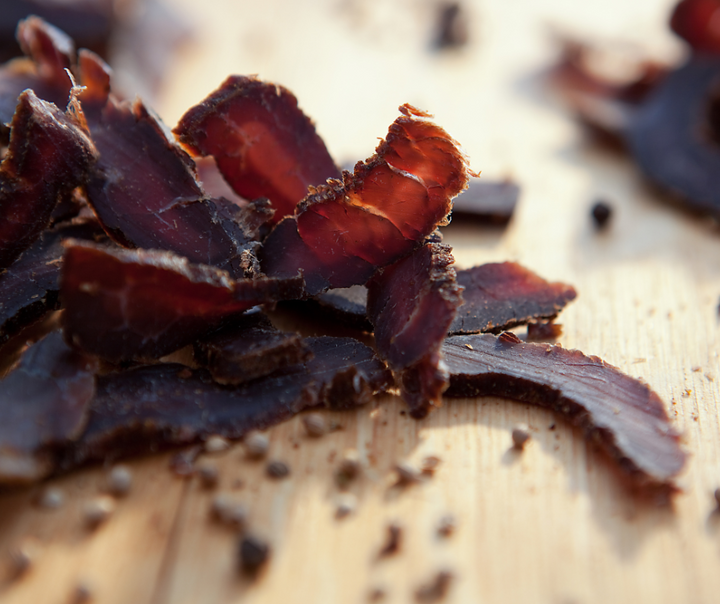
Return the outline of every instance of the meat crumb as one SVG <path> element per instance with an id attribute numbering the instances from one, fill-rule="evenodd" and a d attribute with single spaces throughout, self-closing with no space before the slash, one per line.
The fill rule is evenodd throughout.
<path id="1" fill-rule="evenodd" d="M 405 486 L 419 482 L 420 478 L 420 473 L 412 466 L 406 462 L 401 462 L 396 465 L 394 469 L 397 475 L 396 485 L 401 486 Z"/>
<path id="2" fill-rule="evenodd" d="M 275 460 L 268 463 L 266 467 L 266 472 L 268 476 L 275 479 L 279 479 L 286 478 L 290 473 L 290 467 L 284 462 Z"/>
<path id="3" fill-rule="evenodd" d="M 384 557 L 396 554 L 401 549 L 402 535 L 402 528 L 396 523 L 391 523 L 387 528 L 387 538 L 385 543 L 378 553 L 379 557 Z"/>
<path id="4" fill-rule="evenodd" d="M 83 604 L 92 600 L 93 596 L 93 591 L 91 587 L 88 583 L 84 582 L 79 582 L 75 587 L 72 596 L 71 600 L 72 604 Z"/>
<path id="5" fill-rule="evenodd" d="M 258 432 L 251 432 L 245 437 L 244 442 L 246 453 L 249 458 L 258 459 L 265 457 L 269 449 L 269 440 L 267 436 Z"/>
<path id="6" fill-rule="evenodd" d="M 357 498 L 351 494 L 347 493 L 342 495 L 338 498 L 336 510 L 336 518 L 341 519 L 346 517 L 354 512 L 357 506 Z"/>
<path id="7" fill-rule="evenodd" d="M 131 488 L 132 484 L 132 474 L 129 468 L 123 465 L 117 465 L 111 469 L 107 477 L 107 489 L 110 494 L 118 497 L 127 495 Z"/>
<path id="8" fill-rule="evenodd" d="M 440 537 L 444 538 L 448 538 L 455 532 L 457 525 L 456 520 L 454 516 L 450 514 L 447 514 L 441 518 L 437 529 L 437 533 Z"/>
<path id="9" fill-rule="evenodd" d="M 205 451 L 211 454 L 224 452 L 229 448 L 230 444 L 227 439 L 217 435 L 214 435 L 209 437 L 205 443 Z"/>
<path id="10" fill-rule="evenodd" d="M 30 570 L 36 558 L 36 551 L 29 543 L 23 543 L 11 549 L 9 553 L 12 574 L 14 578 L 18 578 Z"/>
<path id="11" fill-rule="evenodd" d="M 65 499 L 64 491 L 56 487 L 46 487 L 41 493 L 38 499 L 38 506 L 44 509 L 51 510 L 58 509 L 64 505 Z"/>
<path id="12" fill-rule="evenodd" d="M 602 200 L 598 200 L 593 206 L 591 210 L 591 214 L 597 229 L 600 230 L 604 229 L 612 216 L 612 207 L 606 202 Z"/>
<path id="13" fill-rule="evenodd" d="M 302 419 L 304 427 L 308 436 L 317 438 L 323 436 L 327 430 L 325 419 L 320 413 L 311 413 L 304 416 Z"/>
<path id="14" fill-rule="evenodd" d="M 269 544 L 255 536 L 245 536 L 240 539 L 239 551 L 240 565 L 243 572 L 253 575 L 256 574 L 269 558 L 271 551 Z"/>
<path id="15" fill-rule="evenodd" d="M 416 602 L 426 603 L 439 601 L 445 598 L 449 590 L 453 575 L 450 571 L 445 570 L 437 573 L 432 583 L 419 587 L 415 593 Z"/>
<path id="16" fill-rule="evenodd" d="M 83 515 L 86 525 L 90 529 L 94 529 L 107 520 L 111 516 L 115 509 L 115 503 L 111 497 L 107 496 L 98 496 L 86 502 L 83 507 Z"/>
<path id="17" fill-rule="evenodd" d="M 432 455 L 424 458 L 421 463 L 421 475 L 428 477 L 432 477 L 437 470 L 442 460 L 436 456 Z"/>
<path id="18" fill-rule="evenodd" d="M 347 488 L 350 482 L 351 482 L 357 478 L 362 468 L 357 450 L 353 449 L 347 449 L 344 453 L 338 469 L 335 475 L 336 484 L 342 489 Z"/>
<path id="19" fill-rule="evenodd" d="M 243 529 L 246 525 L 248 513 L 246 506 L 226 494 L 218 494 L 213 498 L 210 509 L 211 515 L 215 520 L 221 523 L 237 529 Z"/>
<path id="20" fill-rule="evenodd" d="M 717 488 L 714 492 L 714 497 L 717 504 L 717 507 L 719 511 L 720 509 L 720 488 Z"/>
<path id="21" fill-rule="evenodd" d="M 198 467 L 197 472 L 203 487 L 209 489 L 215 488 L 218 484 L 219 480 L 219 473 L 216 465 L 204 463 Z"/>
<path id="22" fill-rule="evenodd" d="M 368 602 L 379 602 L 385 599 L 386 595 L 386 591 L 383 588 L 377 587 L 371 590 L 368 595 Z"/>
<path id="23" fill-rule="evenodd" d="M 519 424 L 513 428 L 512 433 L 512 439 L 514 447 L 519 450 L 523 450 L 527 443 L 531 438 L 527 424 Z"/>

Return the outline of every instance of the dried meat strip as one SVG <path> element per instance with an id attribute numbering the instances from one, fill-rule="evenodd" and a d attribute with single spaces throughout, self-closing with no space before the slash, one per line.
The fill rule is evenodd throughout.
<path id="1" fill-rule="evenodd" d="M 720 81 L 720 56 L 695 56 L 679 69 L 669 74 L 646 101 L 633 120 L 627 134 L 631 151 L 643 172 L 658 185 L 682 198 L 690 208 L 720 217 L 720 127 L 718 121 L 720 102 L 716 89 Z"/>
<path id="2" fill-rule="evenodd" d="M 503 263 L 490 263 L 457 272 L 457 282 L 465 288 L 463 295 L 464 302 L 448 331 L 452 335 L 485 332 L 498 333 L 504 330 L 533 321 L 553 319 L 571 301 L 577 296 L 573 287 L 560 283 L 550 283 L 516 263 L 507 262 Z"/>
<path id="3" fill-rule="evenodd" d="M 268 275 L 279 277 L 294 275 L 302 269 L 306 282 L 308 295 L 315 295 L 330 288 L 364 284 L 379 268 L 389 265 L 412 252 L 441 224 L 446 224 L 453 200 L 466 186 L 471 173 L 464 156 L 453 139 L 429 119 L 430 115 L 404 104 L 400 109 L 402 114 L 391 126 L 385 141 L 381 142 L 372 158 L 355 166 L 354 173 L 344 172 L 342 179 L 318 187 L 299 204 L 296 215 L 280 222 L 265 240 L 261 253 L 261 266 Z"/>
<path id="4" fill-rule="evenodd" d="M 454 269 L 450 266 L 454 261 L 449 246 L 438 244 L 426 244 L 407 257 L 378 273 L 368 284 L 368 315 L 375 328 L 375 342 L 381 356 L 400 377 L 401 393 L 410 408 L 411 416 L 419 418 L 426 416 L 433 406 L 441 406 L 441 394 L 447 386 L 447 373 L 444 369 L 440 349 L 457 309 L 462 303 L 461 289 L 457 283 Z"/>
<path id="5" fill-rule="evenodd" d="M 97 363 L 94 359 L 70 348 L 63 339 L 61 332 L 56 330 L 26 350 L 18 364 L 0 383 L 0 484 L 12 484 L 32 482 L 46 476 L 53 470 L 55 449 L 80 435 L 86 424 L 90 402 L 94 394 Z"/>
<path id="6" fill-rule="evenodd" d="M 74 42 L 63 32 L 35 16 L 22 20 L 17 26 L 17 39 L 27 58 L 19 58 L 0 67 L 0 129 L 5 129 L 4 124 L 11 122 L 20 94 L 27 89 L 32 89 L 39 98 L 53 103 L 59 107 L 65 107 L 68 101 L 72 84 L 65 70 L 71 68 L 75 57 Z"/>
<path id="7" fill-rule="evenodd" d="M 157 358 L 191 343 L 197 338 L 211 332 L 255 305 L 298 296 L 303 288 L 302 278 L 283 280 L 264 278 L 235 281 L 225 272 L 210 266 L 190 264 L 185 258 L 166 252 L 138 250 L 111 249 L 87 243 L 75 242 L 68 245 L 63 261 L 61 285 L 61 299 L 65 307 L 63 318 L 66 337 L 80 347 L 107 360 L 115 362 L 137 358 Z"/>
<path id="8" fill-rule="evenodd" d="M 268 375 L 283 367 L 307 361 L 311 356 L 311 352 L 304 344 L 299 334 L 281 331 L 275 328 L 267 316 L 260 312 L 251 312 L 242 316 L 230 325 L 193 343 L 194 359 L 199 365 L 208 368 L 216 382 L 224 384 L 237 384 Z"/>
<path id="9" fill-rule="evenodd" d="M 69 449 L 60 465 L 67 470 L 84 461 L 112 459 L 172 445 L 188 444 L 213 434 L 235 439 L 252 430 L 262 430 L 286 420 L 308 407 L 322 405 L 338 408 L 366 403 L 374 393 L 383 390 L 389 386 L 389 373 L 370 348 L 350 338 L 324 338 L 309 338 L 307 342 L 314 355 L 311 361 L 236 387 L 225 387 L 215 383 L 205 369 L 194 370 L 175 364 L 159 364 L 99 377 L 87 429 L 76 445 Z"/>
<path id="10" fill-rule="evenodd" d="M 366 332 L 373 332 L 373 327 L 367 316 L 367 287 L 363 285 L 356 285 L 346 288 L 335 288 L 306 300 L 300 300 L 282 303 L 282 306 L 297 310 L 307 316 L 313 316 L 326 320 L 329 319 L 345 327 Z"/>
<path id="11" fill-rule="evenodd" d="M 229 76 L 220 87 L 201 103 L 187 111 L 174 130 L 180 141 L 195 154 L 214 157 L 219 169 L 233 189 L 245 199 L 269 198 L 275 211 L 275 222 L 294 213 L 296 205 L 308 194 L 308 186 L 324 184 L 328 178 L 340 178 L 340 173 L 311 121 L 301 110 L 294 95 L 282 86 L 261 81 L 254 77 Z"/>
<path id="12" fill-rule="evenodd" d="M 72 105 L 67 113 L 60 112 L 53 104 L 40 100 L 30 89 L 20 95 L 18 105 L 11 126 L 11 138 L 7 153 L 0 166 L 0 269 L 8 267 L 16 258 L 36 240 L 44 228 L 48 225 L 57 202 L 85 181 L 96 154 L 93 144 L 77 123 Z"/>
<path id="13" fill-rule="evenodd" d="M 508 180 L 497 182 L 474 178 L 470 180 L 468 188 L 453 201 L 452 217 L 454 222 L 461 220 L 472 220 L 483 224 L 501 226 L 507 225 L 514 214 L 521 188 L 513 182 Z"/>
<path id="14" fill-rule="evenodd" d="M 0 274 L 0 346 L 23 328 L 42 318 L 47 312 L 59 308 L 60 270 L 64 251 L 63 240 L 70 238 L 102 241 L 106 239 L 104 232 L 96 221 L 79 221 L 75 223 L 65 224 L 43 232 L 38 240 L 15 261 L 5 272 Z"/>
<path id="15" fill-rule="evenodd" d="M 621 469 L 640 486 L 672 486 L 673 479 L 683 468 L 687 456 L 680 447 L 680 438 L 672 427 L 661 399 L 645 384 L 628 376 L 598 358 L 557 346 L 523 343 L 513 334 L 505 333 L 497 337 L 489 334 L 448 338 L 442 349 L 450 374 L 450 386 L 445 395 L 450 397 L 499 396 L 551 408 L 567 417 L 570 421 L 584 430 L 587 437 L 597 441 L 616 461 Z"/>

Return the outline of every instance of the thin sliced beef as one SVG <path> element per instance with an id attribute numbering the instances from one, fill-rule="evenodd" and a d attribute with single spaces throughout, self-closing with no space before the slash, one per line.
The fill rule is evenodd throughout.
<path id="1" fill-rule="evenodd" d="M 52 104 L 41 100 L 30 90 L 21 93 L 11 126 L 11 138 L 7 153 L 0 165 L 0 269 L 10 266 L 15 259 L 36 240 L 49 223 L 56 204 L 65 196 L 71 195 L 74 188 L 84 183 L 96 156 L 95 148 L 83 130 L 79 127 L 73 107 L 65 114 Z"/>
<path id="2" fill-rule="evenodd" d="M 339 178 L 340 174 L 312 122 L 301 110 L 294 95 L 282 86 L 260 81 L 256 77 L 229 76 L 220 87 L 201 103 L 187 111 L 174 130 L 180 141 L 196 155 L 213 156 L 221 173 L 236 192 L 245 199 L 268 198 L 276 212 L 275 222 L 293 214 L 296 206 L 308 193 L 308 187 L 325 183 L 328 178 Z"/>
<path id="3" fill-rule="evenodd" d="M 200 365 L 207 368 L 216 382 L 223 384 L 237 384 L 268 375 L 286 366 L 306 362 L 311 356 L 311 352 L 304 344 L 299 334 L 280 331 L 274 327 L 266 315 L 260 312 L 250 312 L 235 320 L 232 324 L 193 343 L 194 359 Z"/>
<path id="4" fill-rule="evenodd" d="M 0 484 L 28 483 L 49 475 L 54 465 L 53 451 L 80 435 L 87 421 L 89 405 L 95 391 L 94 373 L 97 369 L 97 361 L 68 347 L 60 331 L 51 333 L 25 351 L 18 364 L 0 383 Z"/>
<path id="5" fill-rule="evenodd" d="M 104 232 L 96 221 L 79 221 L 75 223 L 61 225 L 43 232 L 38 240 L 15 261 L 5 272 L 0 274 L 0 346 L 23 328 L 42 318 L 47 312 L 59 308 L 60 273 L 64 248 L 62 241 L 69 238 L 102 241 L 106 239 Z"/>
<path id="6" fill-rule="evenodd" d="M 61 299 L 65 307 L 63 318 L 66 337 L 84 350 L 114 362 L 138 358 L 157 358 L 193 342 L 197 338 L 213 331 L 255 305 L 298 296 L 302 290 L 302 278 L 283 280 L 264 278 L 233 281 L 227 273 L 211 266 L 190 264 L 187 259 L 167 252 L 115 249 L 73 241 L 68 247 L 63 260 Z"/>
<path id="7" fill-rule="evenodd" d="M 411 415 L 418 418 L 424 417 L 433 407 L 441 405 L 441 396 L 448 383 L 440 349 L 457 309 L 462 303 L 461 289 L 457 283 L 454 269 L 450 266 L 454 261 L 449 246 L 438 244 L 427 244 L 379 273 L 368 283 L 368 316 L 374 325 L 376 346 L 381 356 L 400 377 L 401 393 L 411 410 Z"/>
<path id="8" fill-rule="evenodd" d="M 449 337 L 442 349 L 450 374 L 450 386 L 444 395 L 452 397 L 500 396 L 553 409 L 584 430 L 587 437 L 599 443 L 625 473 L 639 485 L 672 487 L 673 479 L 683 468 L 687 456 L 680 447 L 680 437 L 671 425 L 665 407 L 658 395 L 642 382 L 628 376 L 596 357 L 586 356 L 582 352 L 549 345 L 522 343 L 514 334 L 506 333 L 499 336 L 488 335 Z"/>
<path id="9" fill-rule="evenodd" d="M 214 382 L 205 369 L 193 370 L 178 364 L 159 364 L 99 377 L 87 429 L 77 443 L 68 449 L 60 466 L 67 470 L 84 461 L 112 459 L 169 446 L 190 443 L 216 434 L 236 440 L 251 430 L 262 430 L 286 420 L 308 407 L 322 405 L 338 408 L 364 404 L 377 392 L 389 386 L 389 372 L 368 347 L 350 338 L 309 338 L 307 343 L 314 355 L 311 361 L 236 387 L 224 387 Z"/>
<path id="10" fill-rule="evenodd" d="M 555 318 L 565 305 L 577 296 L 573 287 L 560 283 L 550 283 L 516 263 L 507 262 L 503 263 L 490 263 L 457 272 L 457 283 L 464 287 L 463 304 L 449 329 L 450 335 L 486 332 L 496 333 L 528 322 Z"/>
<path id="11" fill-rule="evenodd" d="M 381 142 L 372 158 L 355 166 L 354 173 L 344 172 L 343 178 L 318 187 L 299 204 L 296 215 L 282 220 L 269 235 L 262 248 L 261 264 L 267 275 L 279 277 L 293 275 L 303 269 L 308 295 L 315 295 L 329 288 L 364 284 L 380 268 L 388 265 L 411 253 L 441 224 L 446 224 L 453 198 L 465 188 L 471 172 L 457 144 L 446 132 L 431 121 L 428 115 L 408 105 L 399 108 L 402 114 L 391 126 L 385 141 Z"/>
<path id="12" fill-rule="evenodd" d="M 520 187 L 510 180 L 500 181 L 489 181 L 485 179 L 472 178 L 470 182 L 468 188 L 453 201 L 452 217 L 454 222 L 471 220 L 482 224 L 503 226 L 508 224 L 514 213 L 520 193 Z"/>

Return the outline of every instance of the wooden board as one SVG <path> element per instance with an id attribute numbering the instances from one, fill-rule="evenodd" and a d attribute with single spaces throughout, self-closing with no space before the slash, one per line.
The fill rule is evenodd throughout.
<path id="1" fill-rule="evenodd" d="M 268 0 L 261 2 L 166 0 L 195 32 L 167 70 L 167 84 L 155 104 L 169 125 L 231 73 L 254 73 L 292 89 L 339 161 L 354 161 L 368 156 L 404 101 L 428 110 L 462 143 L 474 166 L 490 179 L 511 175 L 522 185 L 521 203 L 509 228 L 500 231 L 456 224 L 445 231 L 461 268 L 494 260 L 517 260 L 547 278 L 574 283 L 580 295 L 562 316 L 562 345 L 597 355 L 650 384 L 664 399 L 691 457 L 672 508 L 654 506 L 632 496 L 621 485 L 610 462 L 550 412 L 494 398 L 451 401 L 423 422 L 408 419 L 399 400 L 388 396 L 354 413 L 329 413 L 343 428 L 318 440 L 306 437 L 299 417 L 270 431 L 270 457 L 290 463 L 292 476 L 279 482 L 265 478 L 263 464 L 246 460 L 239 446 L 213 459 L 221 471 L 220 487 L 248 505 L 250 527 L 270 541 L 274 553 L 265 573 L 253 582 L 237 573 L 235 534 L 208 519 L 213 492 L 170 474 L 167 454 L 130 462 L 135 485 L 109 522 L 92 532 L 82 526 L 81 504 L 101 489 L 106 470 L 95 467 L 51 482 L 66 491 L 67 505 L 56 511 L 39 510 L 33 503 L 39 488 L 0 496 L 0 555 L 27 538 L 37 547 L 36 563 L 20 581 L 0 576 L 0 602 L 69 602 L 75 584 L 86 581 L 100 603 L 364 603 L 373 589 L 383 588 L 386 602 L 413 602 L 415 590 L 445 568 L 454 574 L 447 602 L 586 604 L 590 603 L 716 603 L 720 589 L 720 515 L 714 513 L 713 490 L 720 485 L 718 297 L 720 293 L 720 236 L 715 225 L 672 209 L 648 189 L 627 159 L 593 147 L 542 82 L 541 73 L 556 57 L 551 31 L 556 27 L 584 38 L 634 40 L 659 57 L 679 57 L 682 49 L 664 28 L 671 1 L 580 3 L 488 0 L 467 3 L 471 42 L 460 52 L 438 53 L 431 49 L 434 3 L 428 1 Z M 340 521 L 334 517 L 339 492 L 332 477 L 339 458 L 346 448 L 357 448 L 366 470 L 351 490 L 359 498 L 356 513 Z M 400 491 L 390 488 L 393 464 L 406 460 L 416 463 L 431 453 L 443 459 L 435 478 Z M 616 210 L 607 233 L 595 233 L 588 210 L 597 198 L 608 199 Z M 510 428 L 520 420 L 530 425 L 534 439 L 521 456 L 510 451 Z M 400 553 L 378 559 L 388 523 L 404 527 Z M 457 518 L 457 533 L 444 540 L 436 535 L 437 524 L 446 513 Z"/>

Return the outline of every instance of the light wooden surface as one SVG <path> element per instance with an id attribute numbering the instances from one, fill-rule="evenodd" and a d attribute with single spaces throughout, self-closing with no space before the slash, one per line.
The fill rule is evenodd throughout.
<path id="1" fill-rule="evenodd" d="M 720 294 L 720 234 L 713 224 L 681 214 L 651 193 L 629 161 L 593 147 L 540 81 L 540 72 L 552 62 L 555 51 L 550 31 L 557 27 L 584 37 L 634 40 L 659 57 L 680 57 L 681 48 L 664 28 L 670 1 L 586 3 L 530 0 L 469 2 L 471 45 L 460 53 L 431 52 L 432 2 L 416 0 L 262 1 L 177 0 L 171 4 L 196 33 L 167 72 L 169 82 L 155 106 L 171 126 L 188 106 L 202 99 L 230 73 L 256 73 L 293 90 L 339 162 L 367 157 L 405 101 L 428 110 L 462 143 L 474 167 L 491 179 L 511 174 L 524 188 L 514 222 L 504 232 L 454 224 L 446 232 L 460 267 L 503 259 L 517 260 L 547 278 L 574 284 L 580 296 L 562 315 L 562 345 L 598 355 L 648 383 L 662 396 L 691 456 L 672 509 L 658 508 L 633 498 L 620 484 L 611 464 L 551 412 L 497 399 L 456 400 L 419 423 L 401 414 L 402 403 L 390 396 L 356 412 L 331 414 L 344 428 L 320 439 L 306 438 L 299 418 L 271 430 L 271 457 L 288 461 L 293 475 L 282 482 L 264 478 L 262 463 L 246 461 L 239 446 L 214 459 L 222 471 L 219 490 L 232 492 L 249 506 L 251 527 L 271 541 L 274 553 L 265 573 L 252 583 L 236 572 L 236 536 L 207 519 L 212 492 L 171 475 L 166 454 L 133 461 L 135 485 L 108 523 L 92 533 L 82 528 L 80 505 L 100 489 L 105 471 L 95 467 L 51 482 L 66 490 L 67 503 L 60 511 L 43 511 L 32 505 L 37 489 L 0 496 L 0 555 L 22 540 L 33 539 L 38 551 L 35 566 L 15 583 L 0 575 L 0 601 L 7 604 L 68 602 L 77 581 L 87 581 L 99 603 L 364 603 L 373 587 L 384 588 L 387 602 L 414 602 L 414 591 L 443 568 L 455 574 L 447 602 L 582 604 L 599 603 L 710 603 L 720 601 L 720 516 L 713 513 L 712 491 L 720 485 L 718 298 Z M 331 477 L 338 458 L 348 446 L 358 449 L 367 469 L 352 490 L 360 501 L 355 515 L 339 521 L 333 516 L 338 492 Z M 393 464 L 402 460 L 417 462 L 433 453 L 443 460 L 433 480 L 400 491 L 388 489 Z M 589 219 L 589 205 L 602 196 L 617 209 L 607 233 L 595 234 Z M 401 523 L 405 540 L 398 555 L 378 560 L 388 522 Z M 510 427 L 519 420 L 530 424 L 534 438 L 522 456 L 510 452 Z M 457 518 L 457 533 L 442 541 L 434 532 L 441 517 L 450 512 Z"/>

